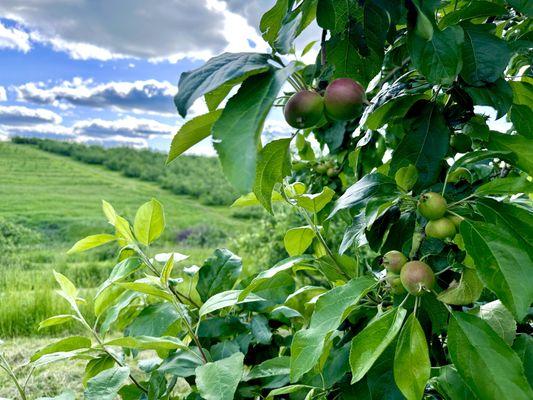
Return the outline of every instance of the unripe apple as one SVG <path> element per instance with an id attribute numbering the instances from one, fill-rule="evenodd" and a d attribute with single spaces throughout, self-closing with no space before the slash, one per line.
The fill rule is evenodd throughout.
<path id="1" fill-rule="evenodd" d="M 337 169 L 333 168 L 328 168 L 327 172 L 326 172 L 328 177 L 332 178 L 338 175 L 339 173 L 339 171 Z"/>
<path id="2" fill-rule="evenodd" d="M 459 232 L 459 228 L 461 223 L 464 219 L 463 217 L 456 215 L 452 215 L 450 214 L 445 217 L 448 218 L 453 223 L 456 228 L 457 232 Z"/>
<path id="3" fill-rule="evenodd" d="M 315 168 L 316 172 L 320 174 L 324 174 L 326 173 L 328 169 L 327 165 L 323 164 L 318 164 Z"/>
<path id="4" fill-rule="evenodd" d="M 325 90 L 324 99 L 324 104 L 327 115 L 336 120 L 346 121 L 354 119 L 358 116 L 361 110 L 360 106 L 365 100 L 365 90 L 359 83 L 349 78 L 340 78 L 331 82 Z"/>
<path id="5" fill-rule="evenodd" d="M 433 288 L 435 283 L 435 275 L 429 266 L 423 262 L 419 261 L 411 261 L 406 263 L 402 269 L 400 275 L 401 282 L 404 287 L 411 295 L 418 296 Z"/>
<path id="6" fill-rule="evenodd" d="M 444 197 L 437 193 L 433 192 L 429 192 L 421 195 L 418 202 L 418 210 L 422 216 L 429 220 L 432 220 L 442 218 L 446 212 L 447 208 L 447 203 Z"/>
<path id="7" fill-rule="evenodd" d="M 296 93 L 289 99 L 284 108 L 284 115 L 288 124 L 293 127 L 299 129 L 309 128 L 317 124 L 322 117 L 324 108 L 323 98 L 317 93 L 312 91 L 307 90 Z"/>
<path id="8" fill-rule="evenodd" d="M 393 250 L 386 253 L 383 257 L 381 262 L 384 268 L 388 271 L 397 274 L 399 274 L 403 266 L 408 260 L 406 256 L 402 253 L 395 250 Z"/>
<path id="9" fill-rule="evenodd" d="M 446 217 L 435 220 L 430 220 L 427 224 L 425 228 L 425 232 L 427 236 L 443 240 L 447 238 L 453 238 L 457 232 L 454 222 Z"/>
<path id="10" fill-rule="evenodd" d="M 390 288 L 390 292 L 393 294 L 398 295 L 405 293 L 405 289 L 402 284 L 401 281 L 400 275 L 395 274 L 388 272 L 385 278 L 385 280 Z"/>
<path id="11" fill-rule="evenodd" d="M 461 153 L 465 153 L 471 150 L 472 146 L 472 141 L 470 137 L 464 134 L 456 134 L 451 136 L 450 143 L 451 147 L 455 149 L 457 152 Z"/>

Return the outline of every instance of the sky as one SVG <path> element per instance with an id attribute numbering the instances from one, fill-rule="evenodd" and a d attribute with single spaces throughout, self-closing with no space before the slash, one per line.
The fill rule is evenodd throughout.
<path id="1" fill-rule="evenodd" d="M 274 4 L 273 0 L 0 0 L 0 140 L 15 135 L 72 140 L 106 146 L 123 145 L 167 150 L 172 137 L 185 121 L 177 114 L 172 100 L 177 91 L 177 83 L 181 73 L 201 66 L 207 59 L 224 51 L 235 52 L 245 51 L 266 52 L 267 47 L 258 30 L 260 16 Z M 280 111 L 275 111 L 267 120 L 264 131 L 272 136 L 284 133 L 289 128 L 284 124 Z M 190 152 L 200 154 L 214 154 L 210 141 L 206 139 Z M 190 116 L 198 115 L 208 110 L 202 98 L 193 105 Z M 307 38 L 311 35 L 303 35 L 303 45 Z"/>

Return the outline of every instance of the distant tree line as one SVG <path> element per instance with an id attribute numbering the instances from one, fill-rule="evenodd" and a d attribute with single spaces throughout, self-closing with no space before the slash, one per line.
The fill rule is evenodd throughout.
<path id="1" fill-rule="evenodd" d="M 88 164 L 102 165 L 112 171 L 120 171 L 124 176 L 140 179 L 144 181 L 156 183 L 161 187 L 179 195 L 188 195 L 196 198 L 204 205 L 227 205 L 232 203 L 238 196 L 237 192 L 227 183 L 217 159 L 203 156 L 183 156 L 178 160 L 169 165 L 165 166 L 166 154 L 146 149 L 140 150 L 126 147 L 104 148 L 100 146 L 44 139 L 21 137 L 13 137 L 12 142 L 19 144 L 33 145 L 45 151 L 69 157 Z"/>

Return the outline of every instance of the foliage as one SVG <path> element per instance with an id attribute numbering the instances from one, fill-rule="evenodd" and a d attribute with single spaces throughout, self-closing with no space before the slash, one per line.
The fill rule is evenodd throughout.
<path id="1" fill-rule="evenodd" d="M 93 300 L 97 323 L 91 326 L 80 309 L 80 292 L 66 276 L 55 272 L 60 294 L 73 309 L 68 317 L 51 317 L 44 326 L 73 318 L 87 334 L 51 344 L 32 358 L 36 366 L 63 359 L 88 358 L 85 398 L 170 399 L 292 398 L 297 399 L 356 398 L 531 399 L 533 390 L 526 368 L 531 365 L 530 309 L 533 298 L 533 266 L 531 241 L 531 133 L 526 126 L 531 119 L 530 12 L 524 2 L 458 2 L 387 1 L 279 0 L 261 19 L 261 31 L 273 50 L 271 54 L 221 54 L 198 69 L 182 75 L 175 103 L 183 117 L 194 100 L 204 95 L 212 113 L 235 85 L 240 85 L 210 129 L 228 181 L 245 194 L 233 204 L 239 206 L 285 204 L 301 217 L 300 226 L 292 226 L 282 238 L 288 257 L 258 273 L 249 273 L 239 256 L 220 248 L 198 269 L 180 268 L 183 256 L 161 263 L 151 259 L 148 244 L 162 228 L 163 210 L 154 199 L 140 207 L 153 215 L 132 227 L 105 202 L 104 213 L 115 230 L 113 240 L 120 244 L 117 264 Z M 296 91 L 312 89 L 321 94 L 334 78 L 354 78 L 367 88 L 360 114 L 349 121 L 330 121 L 326 112 L 317 126 L 293 133 L 295 152 L 287 152 L 286 142 L 272 142 L 262 147 L 259 134 L 271 106 L 283 105 L 294 91 L 279 95 L 286 81 Z M 324 30 L 320 54 L 313 66 L 292 60 L 294 40 L 314 18 Z M 410 294 L 400 294 L 387 283 L 398 277 L 382 271 L 381 256 L 394 249 L 411 260 L 401 267 L 400 282 Z M 502 117 L 511 111 L 513 125 L 504 133 L 491 130 L 476 106 L 492 106 Z M 180 151 L 205 137 L 206 125 L 201 123 L 195 136 L 194 123 L 176 135 Z M 425 235 L 425 225 L 444 218 L 453 235 Z M 103 245 L 110 236 L 92 236 L 73 245 L 72 252 Z M 472 149 L 460 154 L 450 143 L 450 135 L 469 135 Z M 309 141 L 313 136 L 330 154 L 318 160 Z M 139 362 L 140 372 L 132 367 L 140 352 L 155 351 L 149 361 Z M 109 339 L 111 326 L 123 331 L 123 337 Z M 342 221 L 342 241 L 332 239 Z M 186 393 L 174 391 L 179 382 L 186 383 Z M 460 167 L 469 172 L 460 176 L 450 175 Z M 287 178 L 289 159 L 295 173 Z M 436 210 L 428 199 L 439 199 Z"/>
<path id="2" fill-rule="evenodd" d="M 11 141 L 20 144 L 29 144 L 49 152 L 71 157 L 79 161 L 89 164 L 102 165 L 111 170 L 120 172 L 128 177 L 135 178 L 154 183 L 176 194 L 192 196 L 205 205 L 228 205 L 236 199 L 237 193 L 226 181 L 216 159 L 210 157 L 194 156 L 181 156 L 181 162 L 165 167 L 165 154 L 151 150 L 140 150 L 126 147 L 112 148 L 104 148 L 100 146 L 89 146 L 72 142 L 64 142 L 46 139 L 15 137 Z"/>

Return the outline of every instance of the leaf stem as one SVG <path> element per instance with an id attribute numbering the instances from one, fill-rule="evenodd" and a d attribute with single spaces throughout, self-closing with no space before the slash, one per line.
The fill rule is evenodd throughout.
<path id="1" fill-rule="evenodd" d="M 18 380 L 18 379 L 14 373 L 9 363 L 2 353 L 0 353 L 0 368 L 4 370 L 7 374 L 14 384 L 22 400 L 26 400 L 27 398 L 25 391 L 23 387 Z"/>

